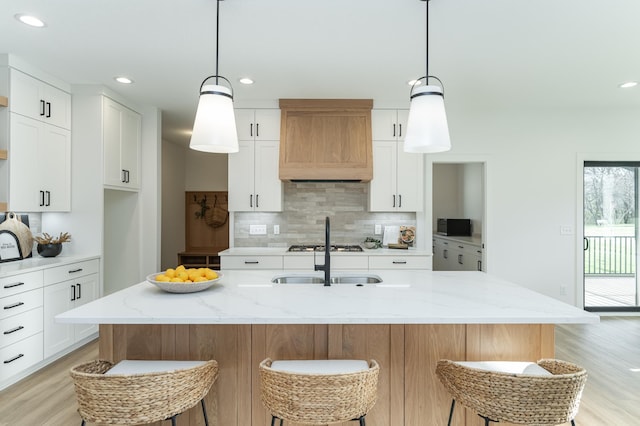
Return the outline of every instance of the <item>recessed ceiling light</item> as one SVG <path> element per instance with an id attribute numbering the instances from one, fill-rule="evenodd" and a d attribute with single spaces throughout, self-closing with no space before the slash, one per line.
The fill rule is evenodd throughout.
<path id="1" fill-rule="evenodd" d="M 246 77 L 244 78 L 240 78 L 239 81 L 241 84 L 250 85 L 254 83 L 254 81 L 250 78 Z"/>
<path id="2" fill-rule="evenodd" d="M 116 80 L 114 81 L 116 81 L 123 84 L 129 84 L 133 83 L 133 80 L 127 77 L 121 76 L 113 78 Z"/>
<path id="3" fill-rule="evenodd" d="M 619 88 L 629 88 L 634 87 L 638 85 L 638 82 L 636 81 L 629 81 L 627 82 L 626 82 L 619 84 Z"/>
<path id="4" fill-rule="evenodd" d="M 25 24 L 33 27 L 37 27 L 39 28 L 44 27 L 47 25 L 43 21 L 36 17 L 31 15 L 23 14 L 16 14 L 15 17 L 16 19 Z"/>
<path id="5" fill-rule="evenodd" d="M 417 85 L 415 86 L 420 85 L 423 83 L 421 81 L 417 80 L 411 80 L 406 83 L 411 86 Z"/>

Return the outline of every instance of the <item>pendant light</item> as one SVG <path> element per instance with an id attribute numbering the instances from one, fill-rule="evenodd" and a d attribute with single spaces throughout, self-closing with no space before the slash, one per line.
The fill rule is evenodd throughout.
<path id="1" fill-rule="evenodd" d="M 412 153 L 436 153 L 450 150 L 451 146 L 447 121 L 444 105 L 444 88 L 442 82 L 437 77 L 429 75 L 428 43 L 429 37 L 429 0 L 419 0 L 426 2 L 426 75 L 417 80 L 412 86 L 410 94 L 410 107 L 406 135 L 404 141 L 404 151 Z M 437 80 L 439 85 L 429 85 L 429 79 Z M 424 85 L 419 84 L 424 79 Z"/>
<path id="2" fill-rule="evenodd" d="M 190 142 L 190 148 L 194 150 L 215 153 L 233 153 L 239 151 L 238 140 L 233 107 L 233 91 L 230 81 L 218 74 L 219 9 L 221 0 L 216 0 L 216 66 L 215 75 L 205 78 L 200 87 L 200 95 Z M 225 80 L 229 87 L 221 85 L 219 80 Z M 215 79 L 215 83 L 207 83 L 210 79 Z"/>

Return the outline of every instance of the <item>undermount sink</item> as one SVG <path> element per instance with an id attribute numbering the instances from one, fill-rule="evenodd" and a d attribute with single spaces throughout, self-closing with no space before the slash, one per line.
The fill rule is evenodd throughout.
<path id="1" fill-rule="evenodd" d="M 278 275 L 272 278 L 271 282 L 278 284 L 324 284 L 323 276 L 315 275 L 291 274 L 293 275 Z M 374 284 L 381 283 L 382 279 L 376 275 L 358 275 L 340 274 L 338 275 L 332 276 L 330 280 L 331 284 Z"/>

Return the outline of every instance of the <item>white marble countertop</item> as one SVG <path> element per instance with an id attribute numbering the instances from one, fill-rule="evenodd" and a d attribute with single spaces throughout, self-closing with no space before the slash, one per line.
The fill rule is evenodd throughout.
<path id="1" fill-rule="evenodd" d="M 445 240 L 454 241 L 466 244 L 472 244 L 481 247 L 482 245 L 482 240 L 481 236 L 448 236 L 435 233 L 432 238 L 439 238 Z"/>
<path id="2" fill-rule="evenodd" d="M 313 252 L 289 252 L 287 247 L 233 247 L 220 252 L 219 255 L 246 256 L 274 256 L 278 255 L 297 256 L 313 255 Z M 380 255 L 403 256 L 432 256 L 431 250 L 428 251 L 414 248 L 402 249 L 390 249 L 386 248 L 372 249 L 367 249 L 363 247 L 363 252 L 341 252 L 335 251 L 331 252 L 331 256 L 365 256 Z M 316 252 L 316 255 L 321 254 L 321 252 Z"/>
<path id="3" fill-rule="evenodd" d="M 100 258 L 100 255 L 77 255 L 73 256 L 61 255 L 52 258 L 42 257 L 38 255 L 35 255 L 31 258 L 8 262 L 0 263 L 0 278 L 13 275 L 35 271 L 57 266 L 62 266 L 71 263 Z"/>
<path id="4" fill-rule="evenodd" d="M 599 321 L 599 317 L 559 301 L 481 272 L 387 271 L 375 271 L 383 280 L 382 284 L 368 284 L 359 287 L 353 284 L 337 284 L 327 287 L 317 284 L 271 284 L 271 278 L 288 272 L 223 270 L 223 278 L 212 287 L 202 292 L 183 294 L 166 293 L 146 281 L 56 316 L 56 321 L 70 323 L 127 324 L 387 324 L 427 324 L 514 323 L 594 323 Z M 290 274 L 308 275 L 297 271 Z M 359 274 L 371 274 L 370 270 Z"/>

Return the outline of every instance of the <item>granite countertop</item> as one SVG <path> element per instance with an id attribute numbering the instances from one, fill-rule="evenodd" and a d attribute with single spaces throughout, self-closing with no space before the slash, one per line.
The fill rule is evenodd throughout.
<path id="1" fill-rule="evenodd" d="M 287 247 L 233 247 L 220 252 L 220 256 L 228 255 L 239 256 L 274 256 L 278 255 L 297 256 L 306 256 L 313 255 L 313 252 L 289 252 Z M 432 256 L 431 250 L 428 251 L 414 248 L 402 249 L 390 249 L 386 248 L 372 249 L 367 249 L 363 247 L 363 252 L 344 252 L 332 251 L 330 256 L 371 256 L 380 255 L 403 256 Z M 317 254 L 323 252 L 315 252 Z"/>
<path id="2" fill-rule="evenodd" d="M 596 323 L 600 317 L 557 300 L 481 272 L 441 271 L 374 271 L 383 280 L 382 284 L 367 284 L 359 287 L 354 284 L 337 284 L 327 287 L 317 284 L 271 284 L 271 278 L 288 272 L 227 270 L 220 281 L 205 291 L 185 294 L 166 293 L 148 282 L 143 282 L 56 316 L 56 321 L 69 323 L 130 324 L 404 324 L 505 324 Z M 373 271 L 355 271 L 362 275 Z M 302 274 L 299 270 L 290 274 Z"/>

